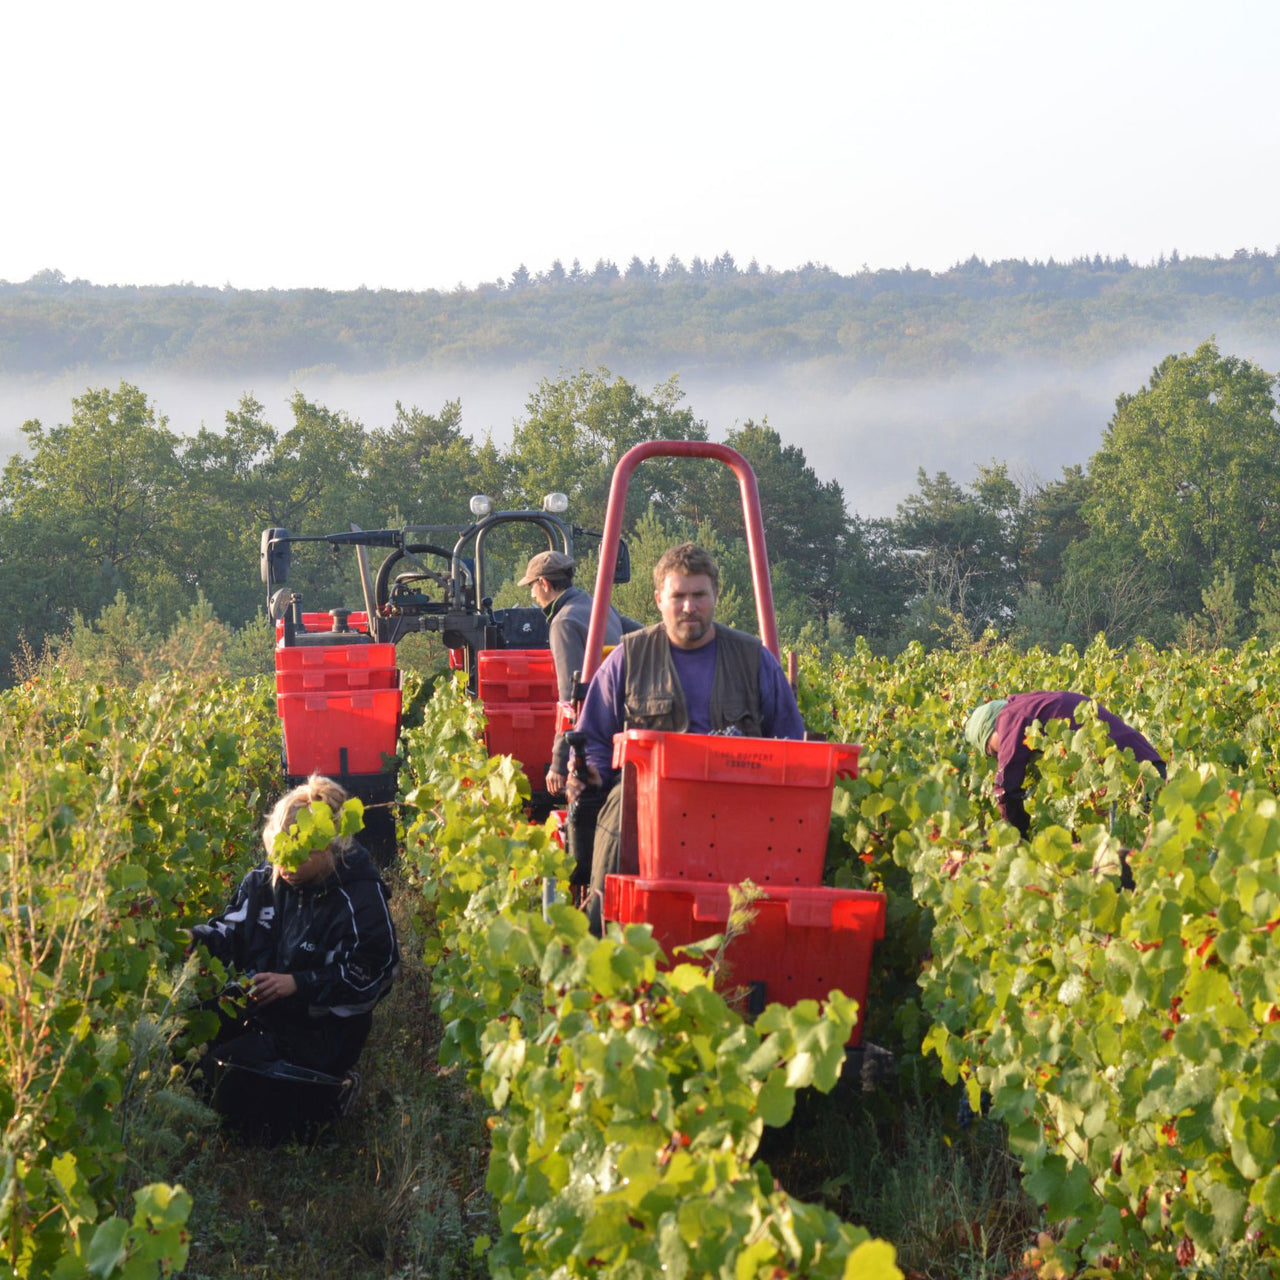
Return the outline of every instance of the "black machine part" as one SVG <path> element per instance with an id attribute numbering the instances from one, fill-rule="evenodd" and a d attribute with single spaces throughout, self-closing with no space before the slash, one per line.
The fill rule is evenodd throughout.
<path id="1" fill-rule="evenodd" d="M 444 547 L 429 543 L 408 543 L 392 551 L 383 561 L 376 576 L 373 593 L 375 608 L 379 615 L 394 607 L 393 600 L 397 588 L 403 588 L 414 582 L 431 581 L 440 588 L 441 598 L 437 603 L 419 601 L 419 606 L 435 613 L 445 613 L 451 608 L 464 608 L 466 584 L 470 576 L 463 568 L 456 579 L 444 570 L 432 571 L 424 567 L 391 577 L 392 571 L 407 557 L 434 555 L 452 564 L 454 554 Z M 463 600 L 454 599 L 458 592 L 462 592 Z"/>
<path id="2" fill-rule="evenodd" d="M 274 594 L 277 588 L 287 583 L 291 558 L 291 541 L 287 529 L 272 527 L 264 530 L 261 536 L 260 553 L 260 574 L 270 596 Z"/>
<path id="3" fill-rule="evenodd" d="M 405 615 L 437 614 L 476 611 L 476 600 L 484 595 L 484 545 L 488 536 L 501 524 L 516 523 L 534 524 L 542 530 L 549 550 L 558 547 L 571 556 L 574 539 L 598 538 L 602 535 L 576 525 L 569 527 L 557 516 L 544 511 L 519 510 L 496 512 L 468 526 L 426 525 L 392 529 L 365 530 L 352 523 L 346 532 L 321 535 L 291 535 L 285 527 L 270 527 L 261 533 L 260 574 L 269 598 L 288 582 L 293 543 L 323 542 L 335 549 L 349 545 L 356 550 L 366 613 L 384 614 L 395 592 L 391 573 L 405 557 L 432 555 L 448 562 L 447 570 L 397 573 L 395 582 L 432 581 L 441 588 L 439 600 L 426 600 L 418 594 L 400 611 Z M 629 548 L 619 539 L 613 581 L 620 584 L 630 580 Z M 369 570 L 368 549 L 378 547 L 391 552 L 381 563 L 375 580 Z M 452 549 L 422 538 L 437 531 L 457 534 Z M 437 630 L 438 624 L 397 630 Z M 474 542 L 474 560 L 462 554 Z"/>
<path id="4" fill-rule="evenodd" d="M 366 616 L 370 621 L 370 631 L 373 632 L 376 612 L 373 581 L 369 561 L 367 545 L 358 542 L 355 548 Z M 357 524 L 350 523 L 350 532 L 359 533 L 363 531 Z"/>
<path id="5" fill-rule="evenodd" d="M 613 585 L 621 585 L 631 582 L 631 573 L 629 548 L 624 538 L 619 537 L 617 546 L 614 573 L 612 579 Z M 586 538 L 600 540 L 602 536 L 601 532 L 588 530 L 580 526 L 574 525 L 571 530 L 575 540 Z"/>
<path id="6" fill-rule="evenodd" d="M 323 542 L 335 550 L 346 545 L 356 550 L 365 610 L 369 620 L 368 635 L 352 634 L 353 641 L 395 643 L 412 632 L 437 632 L 447 647 L 466 651 L 469 682 L 475 690 L 477 653 L 492 648 L 546 648 L 550 638 L 543 610 L 528 606 L 494 610 L 484 586 L 485 540 L 499 525 L 513 523 L 536 524 L 550 548 L 572 553 L 574 538 L 600 538 L 599 534 L 565 522 L 548 511 L 518 510 L 494 512 L 468 526 L 428 525 L 368 530 L 352 525 L 348 531 L 324 535 L 292 535 L 282 526 L 264 530 L 261 541 L 260 570 L 276 620 L 283 620 L 285 646 L 331 644 L 332 631 L 310 632 L 303 626 L 301 596 L 285 590 L 291 566 L 291 549 L 294 542 Z M 629 553 L 624 541 L 619 540 L 614 582 L 629 581 Z M 385 548 L 388 552 L 374 575 L 369 569 L 369 548 Z M 434 536 L 455 536 L 453 547 L 429 539 Z M 437 569 L 418 558 L 426 556 L 444 562 Z M 474 559 L 463 556 L 470 548 Z"/>

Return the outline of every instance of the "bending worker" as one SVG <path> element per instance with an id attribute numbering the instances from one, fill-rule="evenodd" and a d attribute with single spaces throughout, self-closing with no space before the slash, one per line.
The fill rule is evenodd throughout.
<path id="1" fill-rule="evenodd" d="M 588 916 L 599 933 L 606 874 L 638 872 L 638 866 L 620 866 L 622 791 L 612 764 L 614 734 L 629 728 L 686 733 L 734 733 L 746 736 L 803 739 L 805 730 L 794 694 L 777 659 L 755 637 L 713 621 L 719 589 L 718 565 L 708 552 L 691 542 L 667 550 L 654 567 L 655 600 L 662 622 L 627 635 L 601 665 L 587 689 L 576 727 L 586 735 L 586 758 L 590 785 L 613 788 L 601 811 L 594 841 Z M 576 775 L 567 781 L 570 801 L 580 795 L 586 784 Z"/>
<path id="2" fill-rule="evenodd" d="M 994 788 L 997 806 L 1002 817 L 1017 828 L 1024 840 L 1029 836 L 1030 820 L 1024 805 L 1026 770 L 1034 754 L 1026 741 L 1027 732 L 1036 721 L 1043 726 L 1054 720 L 1066 720 L 1078 728 L 1075 711 L 1082 703 L 1094 701 L 1085 695 L 1062 691 L 1033 691 L 987 702 L 975 708 L 966 721 L 964 735 L 970 746 L 998 760 Z M 1097 703 L 1097 718 L 1107 725 L 1112 740 L 1118 748 L 1131 750 L 1137 760 L 1152 762 L 1161 777 L 1165 777 L 1165 762 L 1148 740 L 1137 730 Z"/>
<path id="3" fill-rule="evenodd" d="M 550 550 L 532 556 L 518 585 L 529 585 L 532 599 L 546 614 L 549 626 L 549 643 L 557 678 L 559 701 L 567 703 L 573 699 L 575 675 L 583 669 L 586 640 L 592 607 L 592 596 L 573 584 L 575 560 L 563 552 Z M 569 748 L 563 733 L 556 733 L 551 760 L 546 776 L 546 790 L 553 796 L 564 794 L 567 776 Z M 640 624 L 610 608 L 604 640 L 605 645 L 617 645 L 623 634 L 638 629 Z"/>

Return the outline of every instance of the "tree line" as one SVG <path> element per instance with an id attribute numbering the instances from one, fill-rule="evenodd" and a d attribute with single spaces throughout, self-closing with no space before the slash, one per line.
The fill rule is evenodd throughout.
<path id="1" fill-rule="evenodd" d="M 1230 328 L 1273 342 L 1280 334 L 1280 254 L 1241 249 L 1227 258 L 1166 257 L 1146 266 L 1099 256 L 1065 262 L 967 260 L 941 273 L 906 267 L 843 275 L 815 262 L 783 272 L 751 262 L 742 268 L 730 253 L 690 260 L 562 263 L 532 272 L 523 262 L 495 281 L 450 290 L 249 290 L 196 286 L 98 286 L 49 269 L 22 283 L 0 282 L 0 373 L 47 374 L 83 368 L 153 369 L 210 376 L 331 368 L 340 372 L 366 372 L 407 367 L 504 366 L 528 361 L 561 368 L 629 362 L 650 369 L 751 369 L 797 361 L 816 361 L 845 378 L 934 376 L 990 369 L 1030 358 L 1089 363 L 1114 357 L 1118 334 L 1131 346 L 1158 350 L 1190 345 L 1202 334 Z"/>
<path id="2" fill-rule="evenodd" d="M 1139 390 L 1121 395 L 1093 459 L 1048 481 L 1019 482 L 999 460 L 978 465 L 970 482 L 923 470 L 892 518 L 866 519 L 849 510 L 839 483 L 821 480 L 804 453 L 766 420 L 745 422 L 725 436 L 757 472 L 781 631 L 791 640 L 847 646 L 858 637 L 889 653 L 912 643 L 964 645 L 991 631 L 1027 646 L 1085 645 L 1100 631 L 1118 645 L 1142 636 L 1156 644 L 1231 645 L 1251 635 L 1280 642 L 1280 436 L 1275 375 L 1206 341 L 1192 352 L 1166 356 Z M 538 507 L 546 492 L 565 491 L 574 523 L 601 529 L 613 465 L 626 448 L 645 439 L 703 440 L 708 429 L 687 407 L 674 377 L 646 391 L 600 367 L 542 381 L 530 395 L 507 448 L 465 435 L 458 400 L 434 412 L 397 403 L 390 425 L 370 427 L 296 393 L 290 423 L 275 425 L 248 394 L 227 415 L 222 429 L 179 435 L 137 385 L 86 389 L 63 424 L 25 423 L 26 449 L 10 458 L 0 478 L 0 654 L 8 671 L 16 655 L 128 616 L 138 635 L 162 636 L 195 608 L 233 628 L 265 628 L 257 552 L 264 527 L 309 534 L 409 525 L 466 525 L 470 495 L 486 492 L 500 509 Z M 625 516 L 637 575 L 615 598 L 622 609 L 644 619 L 652 613 L 648 569 L 664 547 L 687 536 L 707 542 L 722 559 L 726 588 L 721 617 L 750 626 L 754 615 L 736 484 L 726 469 L 682 460 L 654 460 L 636 475 Z M 313 608 L 360 600 L 353 559 L 299 551 L 295 580 Z M 541 548 L 527 527 L 511 526 L 492 546 L 497 605 L 527 602 L 514 583 L 527 555 Z M 578 548 L 590 567 L 590 538 Z"/>

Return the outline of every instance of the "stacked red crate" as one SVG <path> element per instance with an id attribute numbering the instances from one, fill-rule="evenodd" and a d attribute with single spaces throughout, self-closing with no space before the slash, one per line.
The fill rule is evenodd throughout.
<path id="1" fill-rule="evenodd" d="M 747 931 L 732 943 L 727 953 L 731 986 L 762 986 L 765 1001 L 790 1003 L 840 989 L 864 1007 L 874 941 L 884 937 L 885 897 L 881 893 L 825 887 L 821 885 L 835 777 L 857 775 L 857 745 L 629 730 L 615 737 L 614 766 L 634 769 L 640 875 L 607 877 L 604 910 L 606 920 L 649 923 L 666 952 L 724 930 L 730 910 L 730 887 L 749 879 L 766 895 L 752 905 L 755 916 Z M 861 1041 L 861 1012 L 849 1043 Z"/>
<path id="2" fill-rule="evenodd" d="M 384 757 L 396 755 L 402 707 L 401 683 L 393 644 L 339 643 L 286 647 L 278 643 L 276 650 L 277 709 L 282 723 L 286 774 L 296 777 L 318 772 L 337 778 L 378 773 L 384 769 Z"/>
<path id="3" fill-rule="evenodd" d="M 491 755 L 508 754 L 520 762 L 533 791 L 543 791 L 554 739 L 558 688 L 552 655 L 549 650 L 506 649 L 480 651 L 477 661 L 477 691 L 487 718 L 486 747 Z"/>

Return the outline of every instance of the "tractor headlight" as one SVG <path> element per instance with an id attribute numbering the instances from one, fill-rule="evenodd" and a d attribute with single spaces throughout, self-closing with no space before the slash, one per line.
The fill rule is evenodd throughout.
<path id="1" fill-rule="evenodd" d="M 480 520 L 486 517 L 492 512 L 493 506 L 492 501 L 487 495 L 475 495 L 470 498 L 469 507 L 471 514 Z"/>
<path id="2" fill-rule="evenodd" d="M 552 492 L 544 496 L 542 503 L 543 510 L 549 513 L 559 515 L 567 511 L 569 503 L 567 495 L 561 492 Z"/>

